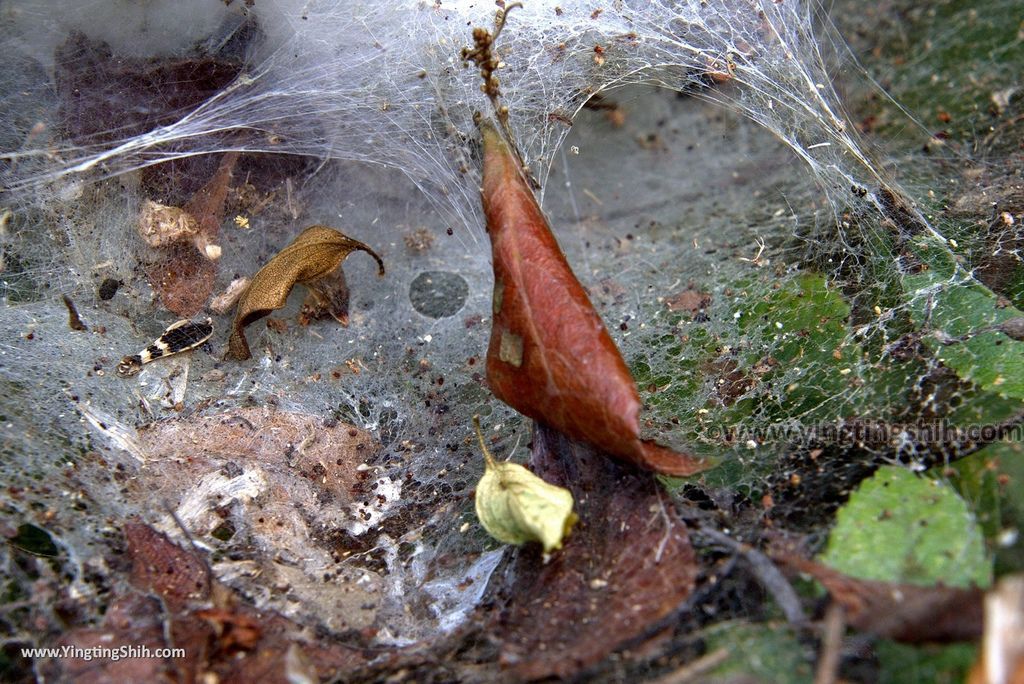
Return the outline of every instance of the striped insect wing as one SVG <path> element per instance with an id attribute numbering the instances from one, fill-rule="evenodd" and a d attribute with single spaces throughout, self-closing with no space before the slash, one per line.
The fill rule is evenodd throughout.
<path id="1" fill-rule="evenodd" d="M 189 350 L 205 342 L 212 334 L 212 321 L 208 319 L 204 322 L 194 322 L 188 321 L 183 325 L 169 327 L 158 340 L 164 354 L 172 354 Z"/>
<path id="2" fill-rule="evenodd" d="M 204 321 L 194 322 L 186 319 L 177 322 L 168 327 L 154 342 L 138 354 L 124 357 L 117 367 L 117 373 L 123 377 L 129 377 L 138 373 L 144 364 L 171 355 L 191 350 L 207 341 L 211 337 L 213 329 L 212 319 L 208 318 Z"/>

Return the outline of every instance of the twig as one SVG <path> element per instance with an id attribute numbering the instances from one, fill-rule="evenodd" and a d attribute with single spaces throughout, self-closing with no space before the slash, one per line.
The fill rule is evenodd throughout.
<path id="1" fill-rule="evenodd" d="M 494 72 L 501 66 L 501 62 L 493 51 L 493 47 L 501 33 L 507 21 L 508 12 L 515 8 L 522 7 L 521 2 L 515 2 L 497 11 L 493 33 L 483 28 L 478 27 L 473 29 L 474 48 L 463 48 L 461 56 L 465 63 L 472 62 L 479 66 L 481 76 L 484 82 L 481 89 L 489 98 L 502 128 L 511 141 L 511 133 L 508 123 L 509 108 L 501 104 L 500 82 Z"/>
<path id="2" fill-rule="evenodd" d="M 202 552 L 194 538 L 171 504 L 167 499 L 163 499 L 162 503 L 165 509 L 166 513 L 170 516 L 185 538 L 189 542 L 189 547 L 194 557 L 205 570 L 205 587 L 207 596 L 212 595 L 214 583 L 213 572 L 212 568 L 207 558 Z"/>
<path id="3" fill-rule="evenodd" d="M 789 623 L 799 626 L 807 623 L 807 619 L 795 590 L 775 564 L 764 554 L 754 548 L 710 527 L 702 526 L 698 529 L 698 533 L 721 545 L 730 549 L 743 558 L 766 591 L 770 594 L 785 616 Z"/>
<path id="4" fill-rule="evenodd" d="M 845 628 L 845 617 L 843 608 L 837 603 L 833 602 L 829 606 L 826 612 L 823 624 L 824 628 L 821 650 L 815 675 L 814 684 L 835 684 L 838 680 L 838 671 L 840 662 L 842 639 Z"/>
<path id="5" fill-rule="evenodd" d="M 695 660 L 688 663 L 680 668 L 657 679 L 653 684 L 685 684 L 715 668 L 729 658 L 728 649 L 719 648 Z"/>
<path id="6" fill-rule="evenodd" d="M 471 62 L 477 65 L 482 79 L 481 91 L 486 94 L 492 105 L 502 134 L 516 158 L 524 176 L 534 190 L 539 189 L 540 185 L 529 169 L 515 141 L 509 122 L 509 108 L 501 102 L 500 82 L 495 72 L 504 65 L 492 49 L 506 24 L 508 14 L 512 9 L 523 7 L 519 1 L 504 6 L 497 11 L 493 33 L 482 27 L 474 28 L 472 34 L 474 42 L 474 48 L 462 48 L 461 57 L 466 67 Z M 473 117 L 478 124 L 481 115 L 478 111 Z"/>

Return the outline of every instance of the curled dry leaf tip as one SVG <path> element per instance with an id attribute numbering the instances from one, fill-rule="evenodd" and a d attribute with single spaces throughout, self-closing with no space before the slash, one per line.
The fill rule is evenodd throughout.
<path id="1" fill-rule="evenodd" d="M 686 476 L 705 470 L 713 464 L 640 438 L 639 412 L 642 406 L 633 378 L 611 337 L 564 256 L 510 146 L 493 122 L 480 121 L 484 154 L 482 201 L 492 246 L 494 275 L 493 324 L 487 359 L 487 378 L 494 395 L 521 413 L 637 466 L 667 475 Z"/>
<path id="2" fill-rule="evenodd" d="M 291 243 L 268 262 L 254 277 L 239 300 L 229 341 L 229 356 L 241 360 L 250 358 L 251 354 L 244 332 L 245 327 L 255 321 L 284 306 L 291 290 L 298 283 L 314 288 L 316 282 L 331 275 L 353 251 L 364 251 L 371 255 L 378 263 L 378 275 L 383 276 L 385 272 L 383 261 L 378 254 L 367 245 L 351 238 L 332 228 L 319 224 L 306 229 Z M 347 288 L 345 294 L 347 308 Z"/>

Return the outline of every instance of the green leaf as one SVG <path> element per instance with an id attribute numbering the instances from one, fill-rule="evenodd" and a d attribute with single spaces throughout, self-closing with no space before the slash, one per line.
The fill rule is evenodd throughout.
<path id="1" fill-rule="evenodd" d="M 50 534 L 44 529 L 30 523 L 24 523 L 18 527 L 17 535 L 10 539 L 10 544 L 20 549 L 35 555 L 49 557 L 57 556 L 59 551 Z"/>
<path id="2" fill-rule="evenodd" d="M 854 577 L 873 580 L 930 585 L 941 581 L 950 586 L 988 585 L 991 580 L 991 564 L 986 554 L 982 532 L 966 504 L 947 483 L 916 475 L 902 467 L 885 466 L 864 482 L 840 510 L 826 550 L 819 560 L 832 567 Z"/>
<path id="3" fill-rule="evenodd" d="M 1018 371 L 1024 366 L 1024 344 L 997 329 L 1003 323 L 1024 316 L 1023 312 L 1000 301 L 993 292 L 958 269 L 952 256 L 932 238 L 921 238 L 914 243 L 914 251 L 927 265 L 926 270 L 903 278 L 914 323 L 926 333 L 923 339 L 940 361 L 956 372 L 959 377 L 1003 397 L 1024 399 L 1024 375 Z"/>
<path id="4" fill-rule="evenodd" d="M 901 644 L 887 640 L 882 640 L 874 647 L 881 666 L 878 680 L 880 684 L 901 684 L 907 682 L 929 682 L 937 684 L 957 684 L 966 681 L 966 676 L 977 657 L 977 646 L 973 644 L 955 644 L 946 646 L 932 645 L 918 647 Z"/>
<path id="5" fill-rule="evenodd" d="M 974 514 L 980 528 L 989 542 L 995 541 L 1000 531 L 1000 511 L 1001 505 L 997 473 L 995 468 L 998 450 L 1004 444 L 998 443 L 988 447 L 977 453 L 945 466 L 938 466 L 929 471 L 938 474 L 942 471 L 950 478 L 950 483 L 967 503 Z"/>
<path id="6" fill-rule="evenodd" d="M 754 681 L 771 682 L 775 684 L 803 684 L 813 681 L 813 662 L 798 638 L 785 626 L 757 625 L 737 623 L 725 623 L 712 628 L 704 634 L 708 654 L 722 648 L 728 655 L 728 659 L 710 673 L 709 681 L 746 681 L 752 677 Z"/>
<path id="7" fill-rule="evenodd" d="M 739 319 L 740 330 L 762 341 L 761 349 L 770 349 L 774 370 L 761 378 L 765 383 L 797 369 L 815 369 L 811 377 L 787 384 L 782 402 L 789 415 L 817 414 L 821 409 L 830 406 L 827 400 L 842 393 L 849 385 L 850 375 L 857 367 L 861 351 L 858 345 L 849 343 L 847 322 L 850 312 L 849 307 L 836 290 L 828 288 L 823 277 L 816 274 L 802 274 L 743 311 Z M 752 357 L 748 361 L 752 367 L 761 359 Z M 762 354 L 757 345 L 751 345 L 758 354 Z"/>

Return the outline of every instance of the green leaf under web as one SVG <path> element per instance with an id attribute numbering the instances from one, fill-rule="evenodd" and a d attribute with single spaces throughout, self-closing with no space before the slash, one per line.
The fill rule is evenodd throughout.
<path id="1" fill-rule="evenodd" d="M 991 582 L 991 563 L 986 553 L 982 531 L 967 505 L 947 483 L 920 476 L 904 468 L 888 465 L 863 482 L 837 514 L 837 522 L 830 535 L 827 547 L 819 561 L 851 576 L 866 579 L 927 585 L 939 582 L 952 586 L 987 585 Z"/>

